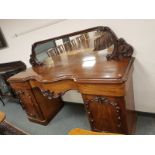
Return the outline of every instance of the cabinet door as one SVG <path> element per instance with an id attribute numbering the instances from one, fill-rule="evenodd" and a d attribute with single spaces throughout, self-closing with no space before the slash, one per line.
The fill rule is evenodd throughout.
<path id="1" fill-rule="evenodd" d="M 16 91 L 18 94 L 21 101 L 24 106 L 26 112 L 28 116 L 36 119 L 43 119 L 43 116 L 41 112 L 40 108 L 37 104 L 33 94 L 31 90 L 29 89 L 25 89 L 23 90 L 18 90 Z"/>
<path id="2" fill-rule="evenodd" d="M 60 97 L 54 98 L 48 98 L 48 96 L 44 96 L 41 92 L 39 88 L 35 87 L 37 88 L 33 88 L 32 90 L 37 102 L 40 107 L 45 119 L 47 120 L 51 120 L 58 112 L 62 107 L 64 103 L 62 101 Z"/>
<path id="3" fill-rule="evenodd" d="M 122 133 L 122 130 L 124 125 L 122 119 L 122 108 L 123 108 L 121 104 L 120 99 L 109 97 L 101 96 L 83 95 L 83 98 L 85 102 L 85 108 L 86 108 L 90 123 L 92 130 L 97 131 L 104 131 L 118 133 Z"/>

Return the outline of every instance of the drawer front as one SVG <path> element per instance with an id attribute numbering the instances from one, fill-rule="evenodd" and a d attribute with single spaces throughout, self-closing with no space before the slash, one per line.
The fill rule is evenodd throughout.
<path id="1" fill-rule="evenodd" d="M 78 88 L 81 93 L 84 94 L 89 94 L 93 95 L 94 94 L 98 95 L 113 96 L 124 96 L 125 94 L 125 88 L 124 84 L 89 84 L 85 83 L 87 84 L 78 84 Z"/>
<path id="2" fill-rule="evenodd" d="M 10 83 L 11 87 L 16 90 L 17 89 L 31 89 L 30 84 L 29 86 L 29 82 L 23 82 L 21 83 Z"/>
<path id="3" fill-rule="evenodd" d="M 31 87 L 34 88 L 38 87 L 39 88 L 43 90 L 50 90 L 48 91 L 53 92 L 57 94 L 61 93 L 62 94 L 69 90 L 76 90 L 77 88 L 75 83 L 73 82 L 75 81 L 69 80 L 64 80 L 55 82 L 47 83 L 43 83 L 33 80 L 31 80 L 30 83 Z"/>

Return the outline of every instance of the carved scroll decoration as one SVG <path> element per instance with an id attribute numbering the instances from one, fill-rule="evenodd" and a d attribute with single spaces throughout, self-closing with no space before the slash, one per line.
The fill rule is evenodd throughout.
<path id="1" fill-rule="evenodd" d="M 94 51 L 97 51 L 106 49 L 110 48 L 110 46 L 114 45 L 114 48 L 111 54 L 107 54 L 107 60 L 113 60 L 111 59 L 119 60 L 123 58 L 130 58 L 132 56 L 133 52 L 133 47 L 127 43 L 124 39 L 120 38 L 121 39 L 117 39 L 116 35 L 110 30 L 103 32 L 101 36 L 97 38 L 94 42 L 95 46 Z"/>
<path id="2" fill-rule="evenodd" d="M 38 61 L 34 52 L 32 52 L 32 54 L 30 56 L 30 60 L 29 61 L 32 66 L 40 66 L 44 64 Z M 33 50 L 33 45 L 32 48 Z"/>
<path id="3" fill-rule="evenodd" d="M 85 105 L 87 110 L 87 114 L 88 113 L 92 128 L 97 131 L 97 129 L 95 128 L 93 116 L 89 108 L 89 103 L 93 102 L 97 102 L 99 104 L 110 104 L 115 109 L 117 116 L 117 127 L 120 128 L 121 128 L 121 121 L 120 108 L 118 104 L 118 103 L 115 102 L 110 100 L 107 98 L 103 96 L 95 96 L 94 98 L 85 100 Z"/>
<path id="4" fill-rule="evenodd" d="M 107 57 L 107 60 L 109 60 L 113 59 L 118 60 L 124 58 L 130 58 L 132 56 L 133 52 L 133 47 L 127 43 L 124 39 L 121 38 L 117 40 L 114 44 L 114 49 L 112 53 L 113 54 L 109 54 L 105 57 Z"/>
<path id="5" fill-rule="evenodd" d="M 55 93 L 54 91 L 40 89 L 40 90 L 43 95 L 44 96 L 48 98 L 49 100 L 60 97 L 61 96 L 66 92 Z"/>

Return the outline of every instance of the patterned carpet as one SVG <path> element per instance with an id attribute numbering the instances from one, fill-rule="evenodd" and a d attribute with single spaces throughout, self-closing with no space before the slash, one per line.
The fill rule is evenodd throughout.
<path id="1" fill-rule="evenodd" d="M 23 131 L 20 129 L 19 129 L 11 124 L 5 121 L 1 123 L 0 126 L 0 135 L 27 135 L 27 133 Z"/>

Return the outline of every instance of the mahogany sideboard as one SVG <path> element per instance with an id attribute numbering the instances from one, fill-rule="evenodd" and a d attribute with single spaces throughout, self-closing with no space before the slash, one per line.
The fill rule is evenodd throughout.
<path id="1" fill-rule="evenodd" d="M 47 59 L 48 59 L 48 63 L 38 61 L 34 52 L 34 46 L 46 43 L 48 40 L 34 44 L 30 61 L 32 68 L 30 68 L 25 71 L 15 75 L 9 79 L 10 84 L 19 96 L 20 99 L 27 114 L 29 120 L 35 122 L 46 125 L 58 112 L 64 104 L 60 97 L 67 91 L 72 90 L 76 90 L 82 94 L 82 96 L 89 121 L 92 130 L 102 132 L 100 131 L 116 133 L 129 134 L 134 133 L 136 122 L 136 118 L 134 104 L 133 85 L 132 78 L 134 58 L 132 56 L 133 48 L 122 39 L 117 39 L 114 33 L 106 27 L 99 28 L 112 36 L 114 40 L 110 39 L 111 43 L 108 42 L 105 33 L 98 37 L 94 40 L 94 48 L 76 49 L 65 52 L 61 52 Z M 112 53 L 107 55 L 106 51 L 107 47 L 111 47 L 112 43 L 114 44 Z M 95 30 L 89 28 L 86 32 L 90 30 Z M 69 36 L 67 35 L 62 37 L 65 41 L 64 37 Z M 60 39 L 60 37 L 56 37 L 55 39 Z M 73 33 L 70 36 L 77 34 Z M 88 35 L 86 37 L 88 40 Z"/>

